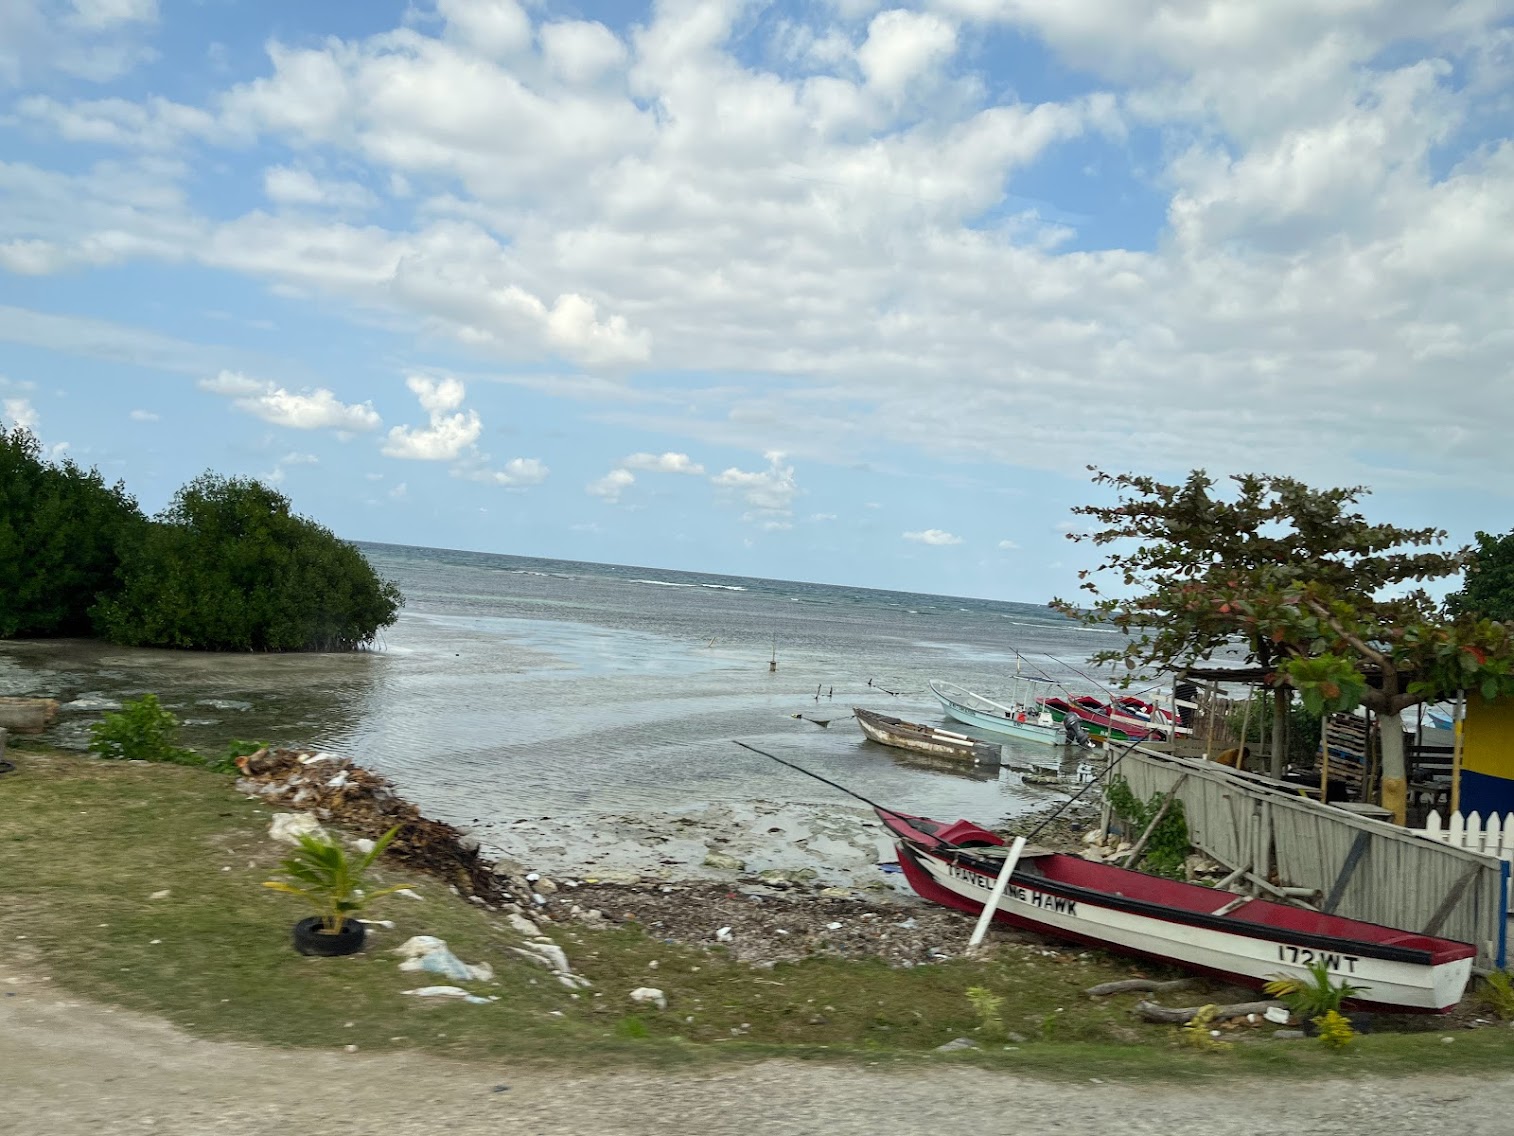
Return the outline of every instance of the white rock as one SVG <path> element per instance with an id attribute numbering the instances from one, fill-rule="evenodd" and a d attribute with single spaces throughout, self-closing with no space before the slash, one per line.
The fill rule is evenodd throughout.
<path id="1" fill-rule="evenodd" d="M 546 878 L 540 878 L 536 883 L 536 890 L 545 894 L 554 894 L 558 892 L 558 887 L 556 883 L 550 879 Z"/>
<path id="2" fill-rule="evenodd" d="M 534 922 L 520 915 L 513 913 L 507 913 L 506 920 L 515 932 L 530 937 L 535 937 L 541 934 L 540 929 Z"/>
<path id="3" fill-rule="evenodd" d="M 667 1010 L 667 1000 L 665 994 L 659 988 L 641 987 L 630 992 L 629 996 L 631 1000 L 638 1003 L 655 1005 L 658 1010 Z"/>
<path id="4" fill-rule="evenodd" d="M 728 926 L 717 929 L 715 936 L 716 942 L 731 942 L 733 938 L 731 927 Z"/>
<path id="5" fill-rule="evenodd" d="M 156 900 L 166 898 L 170 895 L 170 889 L 163 889 L 150 894 L 148 898 L 151 900 Z"/>

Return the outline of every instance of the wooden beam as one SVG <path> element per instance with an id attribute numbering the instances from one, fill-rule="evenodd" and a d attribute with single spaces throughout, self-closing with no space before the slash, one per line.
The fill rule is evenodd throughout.
<path id="1" fill-rule="evenodd" d="M 1445 921 L 1461 900 L 1470 884 L 1483 869 L 1483 865 L 1474 863 L 1467 870 L 1454 884 L 1420 933 L 1427 935 L 1436 935 Z"/>
<path id="2" fill-rule="evenodd" d="M 1168 812 L 1176 797 L 1178 791 L 1187 779 L 1188 774 L 1184 773 L 1176 781 L 1136 844 L 1127 856 L 1123 866 L 1128 869 L 1133 866 L 1144 852 L 1147 844 L 1154 831 Z"/>
<path id="3" fill-rule="evenodd" d="M 1362 829 L 1357 834 L 1339 873 L 1321 909 L 1324 913 L 1333 913 L 1343 897 L 1344 892 L 1359 864 L 1364 857 L 1371 843 L 1371 833 Z"/>

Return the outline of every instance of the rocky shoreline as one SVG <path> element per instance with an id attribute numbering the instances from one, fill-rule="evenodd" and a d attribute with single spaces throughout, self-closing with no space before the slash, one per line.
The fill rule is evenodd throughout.
<path id="1" fill-rule="evenodd" d="M 397 824 L 402 829 L 388 853 L 399 862 L 438 878 L 472 902 L 536 924 L 571 923 L 587 927 L 637 926 L 654 939 L 723 950 L 738 960 L 760 966 L 814 957 L 874 959 L 905 968 L 961 955 L 973 922 L 966 915 L 918 900 L 887 867 L 893 849 L 860 811 L 796 818 L 781 806 L 715 807 L 668 820 L 662 846 L 680 854 L 665 856 L 644 875 L 631 871 L 594 870 L 593 864 L 626 828 L 647 839 L 657 821 L 618 816 L 579 842 L 586 870 L 568 871 L 561 848 L 547 842 L 540 857 L 530 850 L 549 820 L 513 822 L 515 856 L 487 850 L 479 834 L 428 818 L 396 792 L 391 781 L 335 755 L 282 748 L 241 758 L 237 789 L 279 807 L 311 814 L 362 838 L 373 839 Z M 1087 819 L 1061 817 L 1038 840 L 1080 841 Z M 1040 939 L 1000 930 L 998 939 L 1040 943 Z M 695 865 L 701 878 L 674 878 L 673 871 Z M 1037 822 L 1017 817 L 1017 829 Z M 553 860 L 560 867 L 545 871 L 544 860 Z M 745 819 L 773 823 L 740 826 Z M 742 836 L 755 829 L 764 840 Z"/>

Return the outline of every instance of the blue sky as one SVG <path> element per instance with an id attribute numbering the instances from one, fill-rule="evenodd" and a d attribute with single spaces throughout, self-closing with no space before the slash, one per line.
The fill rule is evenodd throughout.
<path id="1" fill-rule="evenodd" d="M 1112 0 L 667 0 L 645 3 L 472 0 L 315 4 L 278 0 L 12 0 L 0 10 L 0 418 L 30 425 L 49 447 L 124 480 L 150 511 L 202 469 L 274 479 L 299 509 L 346 537 L 1037 601 L 1071 591 L 1092 550 L 1066 542 L 1072 506 L 1095 499 L 1084 466 L 1155 473 L 1269 471 L 1370 487 L 1373 519 L 1446 526 L 1456 541 L 1514 526 L 1514 1 Z"/>

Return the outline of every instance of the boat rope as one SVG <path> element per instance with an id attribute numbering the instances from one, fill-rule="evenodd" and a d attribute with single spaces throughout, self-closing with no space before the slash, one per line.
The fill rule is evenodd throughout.
<path id="1" fill-rule="evenodd" d="M 817 780 L 854 798 L 861 801 L 876 810 L 909 822 L 914 819 L 881 805 L 842 785 L 810 770 L 741 741 L 733 739 L 734 744 L 779 763 Z"/>
<path id="2" fill-rule="evenodd" d="M 1027 842 L 1033 839 L 1072 805 L 1078 801 L 1094 787 L 1106 782 L 1110 775 L 1123 759 L 1140 744 L 1143 739 L 1136 739 L 1127 743 L 1117 756 L 1110 760 L 1101 773 L 1089 781 L 1081 790 L 1053 812 L 1042 820 L 1026 837 Z"/>

